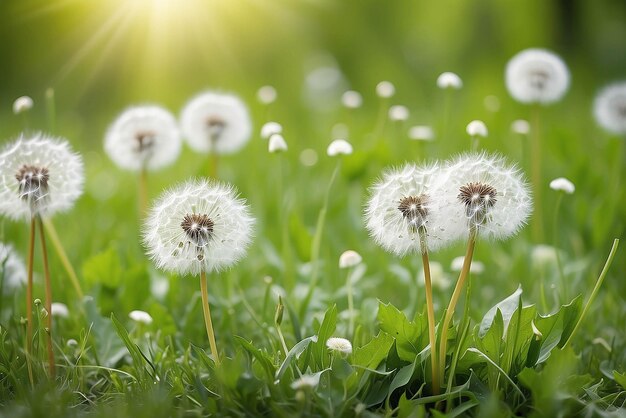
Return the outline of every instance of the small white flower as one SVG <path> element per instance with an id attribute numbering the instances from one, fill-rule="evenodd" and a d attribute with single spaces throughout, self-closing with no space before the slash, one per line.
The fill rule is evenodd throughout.
<path id="1" fill-rule="evenodd" d="M 357 265 L 362 262 L 362 258 L 360 254 L 353 250 L 348 250 L 343 252 L 340 256 L 339 261 L 339 267 L 342 269 L 349 268 Z"/>
<path id="2" fill-rule="evenodd" d="M 277 134 L 282 134 L 283 129 L 281 124 L 273 121 L 269 121 L 262 126 L 260 134 L 262 139 L 269 139 L 272 135 Z"/>
<path id="3" fill-rule="evenodd" d="M 479 231 L 481 237 L 492 239 L 503 239 L 515 234 L 524 226 L 532 210 L 532 201 L 528 185 L 519 169 L 515 166 L 508 165 L 503 157 L 484 153 L 471 153 L 461 155 L 447 163 L 446 167 L 449 177 L 444 186 L 443 198 L 446 206 L 452 209 L 448 222 L 450 228 L 460 232 L 460 238 L 466 238 L 471 230 Z"/>
<path id="4" fill-rule="evenodd" d="M 416 166 L 412 163 L 404 166 L 386 171 L 370 190 L 370 197 L 366 205 L 365 214 L 366 227 L 374 240 L 385 249 L 399 256 L 403 256 L 408 253 L 426 250 L 433 251 L 452 242 L 457 237 L 449 232 L 449 215 L 450 209 L 442 205 L 441 195 L 443 185 L 447 180 L 448 173 L 440 169 L 439 165 Z M 426 243 L 422 241 L 420 232 L 425 232 Z"/>
<path id="5" fill-rule="evenodd" d="M 342 353 L 340 354 L 348 355 L 352 353 L 352 345 L 349 340 L 343 338 L 337 337 L 330 337 L 326 342 L 326 347 L 332 351 L 336 351 Z"/>
<path id="6" fill-rule="evenodd" d="M 249 140 L 252 130 L 251 122 L 247 106 L 235 95 L 212 92 L 205 92 L 191 99 L 184 107 L 181 114 L 181 127 L 183 134 L 189 145 L 193 150 L 203 153 L 231 154 L 240 150 Z"/>
<path id="7" fill-rule="evenodd" d="M 434 132 L 431 126 L 422 125 L 418 125 L 410 128 L 408 134 L 409 138 L 413 140 L 428 141 L 433 141 L 435 136 Z"/>
<path id="8" fill-rule="evenodd" d="M 447 88 L 456 89 L 461 89 L 463 85 L 461 78 L 455 73 L 451 72 L 445 72 L 440 74 L 437 80 L 437 86 L 442 89 L 449 89 Z"/>
<path id="9" fill-rule="evenodd" d="M 216 182 L 204 180 L 192 180 L 181 184 L 163 193 L 151 210 L 143 228 L 144 236 L 143 240 L 149 256 L 154 260 L 158 268 L 182 275 L 187 274 L 197 275 L 202 272 L 218 271 L 228 267 L 244 256 L 251 241 L 252 228 L 254 220 L 249 213 L 248 207 L 231 186 Z"/>
<path id="10" fill-rule="evenodd" d="M 292 389 L 297 390 L 306 390 L 315 388 L 319 383 L 321 374 L 317 373 L 312 375 L 310 374 L 305 374 L 301 376 L 297 379 L 293 381 L 290 385 Z"/>
<path id="11" fill-rule="evenodd" d="M 551 264 L 556 263 L 557 259 L 557 249 L 551 246 L 543 244 L 538 245 L 534 246 L 531 252 L 531 259 L 534 265 L 541 267 Z"/>
<path id="12" fill-rule="evenodd" d="M 342 104 L 347 108 L 351 109 L 355 109 L 361 107 L 363 100 L 362 96 L 359 92 L 350 90 L 343 93 L 342 98 Z"/>
<path id="13" fill-rule="evenodd" d="M 141 323 L 146 325 L 150 325 L 153 321 L 153 319 L 150 314 L 144 311 L 140 310 L 134 310 L 129 313 L 129 318 L 134 321 L 138 323 Z"/>
<path id="14" fill-rule="evenodd" d="M 26 282 L 27 276 L 25 264 L 21 258 L 10 244 L 5 244 L 0 242 L 0 276 L 2 276 L 4 281 L 4 289 L 9 292 Z"/>
<path id="15" fill-rule="evenodd" d="M 406 106 L 402 105 L 394 105 L 389 108 L 389 113 L 388 111 L 389 118 L 390 120 L 399 122 L 402 121 L 406 121 L 409 117 L 409 110 Z"/>
<path id="16" fill-rule="evenodd" d="M 551 181 L 549 185 L 552 190 L 558 191 L 562 191 L 568 194 L 573 194 L 575 190 L 575 185 L 569 180 L 563 177 L 561 177 Z"/>
<path id="17" fill-rule="evenodd" d="M 484 122 L 479 120 L 473 120 L 467 125 L 466 130 L 467 134 L 473 137 L 488 137 L 488 130 Z"/>
<path id="18" fill-rule="evenodd" d="M 506 68 L 506 86 L 511 96 L 516 100 L 523 103 L 538 103 L 547 104 L 559 101 L 567 91 L 570 83 L 570 75 L 567 66 L 559 56 L 547 50 L 531 48 L 521 51 L 508 62 Z"/>
<path id="19" fill-rule="evenodd" d="M 511 125 L 511 131 L 518 134 L 523 135 L 528 135 L 530 131 L 530 125 L 528 121 L 520 119 L 516 120 L 514 120 Z"/>
<path id="20" fill-rule="evenodd" d="M 104 149 L 113 162 L 122 168 L 130 170 L 140 170 L 144 169 L 155 170 L 172 164 L 180 154 L 182 142 L 177 122 L 173 115 L 166 109 L 155 105 L 145 105 L 130 108 L 121 113 L 109 128 L 105 136 Z"/>
<path id="21" fill-rule="evenodd" d="M 268 149 L 270 153 L 274 153 L 286 151 L 288 149 L 287 144 L 284 139 L 282 135 L 278 134 L 274 134 L 270 137 L 268 145 Z"/>
<path id="22" fill-rule="evenodd" d="M 31 97 L 27 96 L 21 96 L 14 101 L 13 106 L 13 113 L 15 114 L 19 114 L 26 111 L 30 110 L 33 106 L 33 101 Z"/>
<path id="23" fill-rule="evenodd" d="M 395 93 L 395 87 L 391 82 L 387 81 L 382 81 L 377 84 L 376 89 L 376 94 L 381 98 L 391 98 Z"/>
<path id="24" fill-rule="evenodd" d="M 276 101 L 277 97 L 277 91 L 273 86 L 269 85 L 265 85 L 260 88 L 257 92 L 257 98 L 260 103 L 265 104 L 270 104 Z"/>
<path id="25" fill-rule="evenodd" d="M 472 260 L 470 267 L 470 272 L 474 274 L 482 274 L 486 268 L 482 262 L 476 260 Z M 453 259 L 450 267 L 452 271 L 461 272 L 464 261 L 464 256 L 460 256 Z"/>
<path id="26" fill-rule="evenodd" d="M 350 143 L 343 139 L 334 139 L 329 145 L 327 149 L 327 155 L 332 157 L 339 155 L 349 155 L 353 153 L 353 149 Z"/>
<path id="27" fill-rule="evenodd" d="M 82 159 L 79 155 L 74 153 L 66 140 L 53 138 L 41 134 L 37 134 L 28 140 L 24 135 L 16 141 L 5 146 L 0 155 L 0 212 L 15 220 L 28 219 L 35 215 L 48 216 L 70 209 L 81 194 L 84 180 Z"/>
<path id="28" fill-rule="evenodd" d="M 51 304 L 51 310 L 53 318 L 54 316 L 64 318 L 68 318 L 69 316 L 69 310 L 66 304 L 58 302 L 55 302 Z"/>
<path id="29" fill-rule="evenodd" d="M 600 126 L 611 133 L 618 134 L 626 134 L 626 82 L 620 82 L 606 87 L 599 92 L 595 98 L 593 107 L 595 119 Z"/>

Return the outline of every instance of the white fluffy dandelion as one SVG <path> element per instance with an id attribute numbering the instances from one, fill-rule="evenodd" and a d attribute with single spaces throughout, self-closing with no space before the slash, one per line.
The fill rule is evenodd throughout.
<path id="1" fill-rule="evenodd" d="M 394 84 L 389 81 L 382 81 L 377 84 L 376 89 L 376 93 L 378 97 L 386 99 L 386 98 L 390 98 L 395 94 L 396 90 Z"/>
<path id="2" fill-rule="evenodd" d="M 483 153 L 472 153 L 461 155 L 447 163 L 446 167 L 449 177 L 445 183 L 443 195 L 448 207 L 453 208 L 454 212 L 449 221 L 450 226 L 461 232 L 461 236 L 467 236 L 470 230 L 477 231 L 481 237 L 496 239 L 504 239 L 518 232 L 526 223 L 532 210 L 532 200 L 529 191 L 529 187 L 520 170 L 515 166 L 508 165 L 502 156 Z"/>
<path id="3" fill-rule="evenodd" d="M 251 234 L 254 221 L 245 202 L 238 197 L 232 186 L 204 180 L 192 180 L 184 183 L 162 194 L 151 210 L 143 228 L 145 245 L 149 255 L 159 268 L 173 273 L 198 275 L 202 272 L 218 271 L 227 268 L 244 256 L 247 248 L 251 241 Z"/>
<path id="4" fill-rule="evenodd" d="M 531 48 L 521 51 L 508 62 L 505 74 L 506 86 L 511 96 L 516 100 L 523 103 L 538 103 L 547 104 L 559 101 L 567 91 L 570 83 L 570 73 L 564 61 L 553 52 L 542 49 Z"/>
<path id="5" fill-rule="evenodd" d="M 247 107 L 241 99 L 233 95 L 214 92 L 205 92 L 191 99 L 184 107 L 181 114 L 181 128 L 184 136 L 191 148 L 198 152 L 205 153 L 230 154 L 239 151 L 249 140 L 252 130 L 251 121 Z"/>
<path id="6" fill-rule="evenodd" d="M 27 278 L 26 268 L 24 262 L 14 249 L 10 244 L 5 244 L 0 242 L 0 276 L 2 276 L 4 281 L 3 286 L 6 291 L 10 291 L 23 284 L 26 283 L 26 276 Z"/>
<path id="7" fill-rule="evenodd" d="M 604 129 L 612 133 L 620 135 L 626 134 L 626 81 L 607 86 L 598 93 L 594 101 L 593 108 L 594 115 L 597 122 Z"/>
<path id="8" fill-rule="evenodd" d="M 109 157 L 120 167 L 124 169 L 136 171 L 145 169 L 150 170 L 156 170 L 172 164 L 180 154 L 182 142 L 176 119 L 169 111 L 162 107 L 154 105 L 143 105 L 129 108 L 122 112 L 110 126 L 105 136 L 104 148 Z"/>
<path id="9" fill-rule="evenodd" d="M 366 206 L 365 213 L 366 226 L 372 238 L 386 250 L 400 256 L 425 250 L 433 251 L 452 242 L 457 237 L 449 231 L 449 219 L 450 209 L 442 205 L 441 195 L 448 173 L 440 169 L 439 165 L 418 166 L 407 163 L 404 167 L 387 170 L 370 190 L 371 194 Z M 426 242 L 423 243 L 419 233 L 424 231 Z"/>
<path id="10" fill-rule="evenodd" d="M 423 125 L 417 125 L 409 128 L 408 134 L 409 138 L 413 140 L 426 141 L 433 141 L 435 138 L 434 130 L 431 126 Z"/>
<path id="11" fill-rule="evenodd" d="M 343 269 L 353 267 L 361 263 L 362 261 L 362 256 L 357 252 L 353 250 L 346 250 L 340 255 L 339 262 L 339 268 Z"/>
<path id="12" fill-rule="evenodd" d="M 81 194 L 84 180 L 82 158 L 72 151 L 67 141 L 63 139 L 50 137 L 42 134 L 37 134 L 30 138 L 23 136 L 16 141 L 5 146 L 0 155 L 0 212 L 15 220 L 28 219 L 35 215 L 48 216 L 70 209 Z"/>
<path id="13" fill-rule="evenodd" d="M 14 101 L 13 106 L 13 113 L 15 114 L 19 114 L 26 111 L 30 110 L 33 107 L 34 103 L 32 98 L 28 96 L 21 96 Z"/>
<path id="14" fill-rule="evenodd" d="M 281 124 L 277 122 L 271 121 L 269 121 L 262 126 L 260 133 L 261 138 L 265 139 L 269 139 L 272 135 L 277 134 L 282 134 L 283 129 Z"/>
<path id="15" fill-rule="evenodd" d="M 480 120 L 473 120 L 467 125 L 466 130 L 467 134 L 473 137 L 488 137 L 488 130 L 484 122 Z"/>
<path id="16" fill-rule="evenodd" d="M 393 121 L 400 122 L 408 120 L 410 114 L 409 110 L 406 106 L 402 105 L 395 105 L 390 107 L 388 113 L 389 119 Z"/>
<path id="17" fill-rule="evenodd" d="M 128 315 L 130 319 L 138 323 L 149 325 L 153 322 L 153 319 L 151 315 L 147 312 L 140 310 L 133 310 Z"/>
<path id="18" fill-rule="evenodd" d="M 437 81 L 437 86 L 442 89 L 461 89 L 463 85 L 461 78 L 455 73 L 451 72 L 444 72 L 438 76 Z"/>
<path id="19" fill-rule="evenodd" d="M 326 345 L 329 350 L 338 352 L 344 355 L 348 355 L 352 353 L 352 345 L 348 339 L 337 337 L 331 337 L 326 341 Z"/>
<path id="20" fill-rule="evenodd" d="M 343 93 L 342 98 L 342 102 L 343 106 L 350 109 L 354 109 L 362 107 L 363 100 L 362 96 L 359 92 L 350 90 Z"/>
<path id="21" fill-rule="evenodd" d="M 575 190 L 575 185 L 569 180 L 563 177 L 561 177 L 551 181 L 549 185 L 552 190 L 558 191 L 562 191 L 568 194 L 573 194 Z"/>
<path id="22" fill-rule="evenodd" d="M 268 142 L 268 151 L 271 153 L 275 153 L 287 151 L 288 147 L 287 144 L 282 135 L 278 134 L 273 134 L 270 138 Z"/>
<path id="23" fill-rule="evenodd" d="M 327 148 L 327 155 L 332 157 L 339 155 L 349 155 L 353 153 L 353 148 L 351 144 L 347 141 L 343 139 L 336 139 L 331 142 Z"/>

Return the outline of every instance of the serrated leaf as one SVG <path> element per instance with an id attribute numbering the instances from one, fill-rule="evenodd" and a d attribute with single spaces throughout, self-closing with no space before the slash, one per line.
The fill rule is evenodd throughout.
<path id="1" fill-rule="evenodd" d="M 522 292 L 521 286 L 519 286 L 517 290 L 512 294 L 492 307 L 484 316 L 481 322 L 478 334 L 480 338 L 486 334 L 494 319 L 497 310 L 500 310 L 503 319 L 504 329 L 505 331 L 509 324 L 511 318 L 517 309 Z"/>
<path id="2" fill-rule="evenodd" d="M 382 360 L 387 357 L 387 355 L 393 344 L 393 339 L 388 333 L 381 332 L 365 345 L 356 349 L 353 356 L 353 365 L 363 366 L 365 368 L 376 369 Z"/>
<path id="3" fill-rule="evenodd" d="M 546 361 L 553 349 L 564 344 L 571 333 L 576 322 L 582 305 L 582 300 L 580 294 L 568 304 L 562 306 L 556 313 L 546 316 L 539 316 L 534 322 L 537 328 L 543 336 L 541 347 L 538 358 L 535 364 L 539 364 Z"/>
<path id="4" fill-rule="evenodd" d="M 504 322 L 502 314 L 499 308 L 497 308 L 491 324 L 482 338 L 480 336 L 480 331 L 477 343 L 480 350 L 490 359 L 494 362 L 499 365 L 503 349 Z"/>
<path id="5" fill-rule="evenodd" d="M 426 335 L 426 318 L 422 316 L 417 316 L 417 322 L 412 322 L 408 320 L 404 314 L 391 304 L 385 304 L 379 302 L 378 318 L 380 329 L 395 338 L 396 342 L 396 349 L 400 359 L 413 363 L 416 356 L 427 346 L 424 342 Z"/>

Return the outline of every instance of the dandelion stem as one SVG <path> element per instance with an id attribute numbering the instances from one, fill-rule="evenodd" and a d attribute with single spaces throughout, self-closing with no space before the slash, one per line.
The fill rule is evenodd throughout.
<path id="1" fill-rule="evenodd" d="M 470 232 L 468 240 L 466 252 L 462 268 L 446 312 L 441 328 L 441 334 L 439 351 L 440 369 L 440 373 L 443 378 L 445 375 L 446 353 L 447 345 L 447 338 L 450 322 L 452 319 L 456 305 L 460 296 L 463 286 L 468 276 L 471 265 L 476 239 L 478 231 L 474 228 L 470 228 Z"/>
<path id="2" fill-rule="evenodd" d="M 207 334 L 208 335 L 211 351 L 213 355 L 216 366 L 220 366 L 220 361 L 215 338 L 211 317 L 208 297 L 207 284 L 207 280 L 205 272 L 201 270 L 200 281 L 202 302 L 203 306 L 203 310 Z"/>
<path id="3" fill-rule="evenodd" d="M 541 146 L 540 123 L 540 109 L 539 105 L 534 105 L 531 110 L 531 151 L 529 157 L 531 161 L 531 176 L 533 187 L 535 206 L 534 220 L 532 224 L 532 234 L 535 242 L 543 242 L 543 226 L 542 185 L 541 163 L 542 157 Z"/>
<path id="4" fill-rule="evenodd" d="M 49 366 L 49 378 L 54 381 L 56 377 L 55 359 L 54 358 L 52 338 L 52 291 L 50 274 L 48 261 L 47 248 L 45 240 L 45 234 L 43 222 L 40 216 L 38 216 L 40 237 L 44 270 L 45 284 L 45 292 L 46 296 L 45 301 L 45 307 L 47 312 L 46 325 L 47 330 L 46 333 L 47 350 Z"/>
<path id="5" fill-rule="evenodd" d="M 430 352 L 432 373 L 432 387 L 433 395 L 438 395 L 440 388 L 439 371 L 437 357 L 436 344 L 435 321 L 434 306 L 433 302 L 431 276 L 428 252 L 426 246 L 422 246 L 422 251 L 421 251 L 424 274 L 425 288 L 427 306 L 427 310 L 429 333 Z M 422 227 L 420 230 L 420 239 L 423 243 L 425 240 L 425 231 Z"/>
<path id="6" fill-rule="evenodd" d="M 146 169 L 142 167 L 139 174 L 139 206 L 140 218 L 142 218 L 146 215 L 147 211 L 147 173 Z"/>
<path id="7" fill-rule="evenodd" d="M 47 233 L 57 254 L 73 285 L 80 300 L 82 300 L 84 296 L 81 286 L 75 271 L 69 260 L 64 248 L 59 238 L 53 223 L 48 219 L 42 219 Z"/>
<path id="8" fill-rule="evenodd" d="M 564 273 L 560 255 L 560 252 L 558 248 L 558 215 L 562 199 L 563 199 L 564 192 L 559 192 L 555 206 L 553 220 L 553 243 L 559 276 L 563 293 L 562 297 L 565 301 L 568 300 L 568 289 Z"/>
<path id="9" fill-rule="evenodd" d="M 600 288 L 613 261 L 615 255 L 617 251 L 619 244 L 620 239 L 614 239 L 614 241 L 606 262 L 605 263 L 592 292 L 578 320 L 568 339 L 565 343 L 561 348 L 563 349 L 571 342 L 573 338 L 580 326 L 591 305 L 595 299 Z"/>
<path id="10" fill-rule="evenodd" d="M 353 268 L 349 268 L 348 271 L 346 281 L 346 285 L 348 304 L 349 320 L 348 335 L 351 339 L 353 337 L 354 327 L 354 306 L 353 299 L 352 276 Z"/>
<path id="11" fill-rule="evenodd" d="M 26 337 L 26 359 L 30 383 L 34 388 L 34 381 L 31 361 L 32 349 L 33 323 L 32 309 L 33 297 L 33 277 L 35 230 L 35 218 L 34 215 L 31 219 L 28 255 L 28 271 L 26 299 L 27 328 Z"/>
<path id="12" fill-rule="evenodd" d="M 282 348 L 284 352 L 285 358 L 286 358 L 289 352 L 289 350 L 286 344 L 286 342 L 283 334 L 281 329 L 281 325 L 279 324 L 276 325 L 276 326 L 279 339 L 281 343 Z"/>
<path id="13" fill-rule="evenodd" d="M 303 319 L 317 284 L 319 273 L 319 259 L 321 243 L 329 201 L 330 193 L 333 184 L 340 170 L 341 164 L 341 159 L 338 159 L 326 191 L 322 208 L 319 213 L 316 227 L 316 231 L 313 239 L 311 251 L 311 260 L 312 270 L 308 291 L 301 305 L 300 314 Z"/>

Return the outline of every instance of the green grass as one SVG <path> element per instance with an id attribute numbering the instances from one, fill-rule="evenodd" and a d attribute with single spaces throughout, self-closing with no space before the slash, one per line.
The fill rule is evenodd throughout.
<path id="1" fill-rule="evenodd" d="M 607 82 L 623 76 L 626 62 L 615 53 L 626 45 L 610 36 L 603 22 L 612 22 L 618 35 L 625 25 L 612 19 L 610 5 L 579 6 L 578 39 L 586 40 L 574 48 L 561 40 L 549 20 L 559 15 L 555 4 L 541 6 L 539 18 L 521 1 L 508 10 L 494 1 L 476 8 L 451 1 L 442 6 L 391 5 L 383 10 L 372 1 L 330 6 L 283 4 L 287 17 L 256 5 L 248 12 L 227 13 L 222 27 L 229 51 L 202 43 L 202 55 L 187 44 L 162 71 L 146 67 L 129 77 L 109 65 L 96 71 L 94 48 L 67 77 L 47 77 L 34 63 L 60 69 L 81 45 L 87 6 L 74 5 L 55 14 L 31 17 L 38 4 L 32 0 L 23 6 L 2 4 L 2 54 L 10 63 L 1 82 L 0 137 L 5 142 L 19 135 L 24 122 L 9 112 L 12 99 L 26 93 L 35 97 L 35 107 L 28 115 L 28 128 L 45 131 L 51 127 L 44 103 L 45 88 L 54 86 L 57 100 L 54 134 L 66 136 L 85 159 L 86 191 L 73 210 L 52 219 L 88 298 L 79 301 L 56 253 L 50 250 L 54 300 L 69 305 L 69 318 L 54 318 L 53 330 L 58 376 L 54 383 L 46 378 L 44 339 L 39 325 L 34 346 L 35 387 L 30 387 L 24 354 L 24 289 L 0 297 L 0 416 L 117 416 L 122 417 L 185 416 L 452 416 L 623 416 L 626 399 L 626 265 L 622 246 L 571 342 L 564 346 L 593 290 L 615 238 L 623 238 L 626 215 L 624 138 L 611 137 L 596 127 L 589 110 L 594 93 Z M 562 102 L 541 110 L 544 179 L 543 208 L 545 244 L 558 243 L 565 277 L 562 281 L 555 263 L 542 269 L 533 264 L 530 227 L 506 242 L 478 242 L 474 258 L 486 264 L 484 273 L 471 275 L 471 300 L 461 299 L 450 334 L 448 369 L 455 364 L 447 394 L 431 397 L 425 298 L 419 256 L 397 259 L 371 242 L 361 220 L 368 188 L 386 166 L 448 157 L 472 147 L 464 127 L 472 118 L 485 120 L 490 136 L 480 142 L 481 149 L 500 152 L 529 172 L 529 139 L 510 133 L 511 121 L 530 117 L 530 109 L 509 99 L 502 81 L 504 64 L 518 49 L 543 44 L 563 54 L 573 73 L 573 86 Z M 220 158 L 219 178 L 235 185 L 248 201 L 257 220 L 254 243 L 246 258 L 229 271 L 209 276 L 209 297 L 222 365 L 217 369 L 210 357 L 197 278 L 170 276 L 156 270 L 144 254 L 137 215 L 137 178 L 116 168 L 101 149 L 105 126 L 128 104 L 158 100 L 176 113 L 192 94 L 208 86 L 240 93 L 250 106 L 256 133 L 241 154 Z M 323 112 L 307 107 L 300 94 L 308 56 L 322 49 L 334 55 L 351 87 L 363 93 L 364 107 L 350 112 L 339 107 Z M 346 271 L 338 269 L 339 254 L 348 249 L 359 251 L 364 261 L 352 276 L 356 317 L 352 354 L 346 358 L 331 354 L 324 346 L 327 336 L 348 336 Z M 344 158 L 329 195 L 317 267 L 310 266 L 319 214 L 337 161 L 324 155 L 335 123 L 346 123 L 355 153 Z M 459 72 L 465 88 L 452 94 L 445 138 L 426 144 L 408 140 L 406 130 L 412 124 L 430 124 L 441 134 L 445 96 L 434 84 L 438 73 L 448 70 Z M 185 149 L 175 165 L 148 178 L 150 199 L 177 182 L 209 173 L 210 159 Z M 380 79 L 391 79 L 399 92 L 389 103 L 409 105 L 412 118 L 403 126 L 387 122 L 380 136 L 374 136 L 381 106 L 373 91 Z M 270 156 L 257 129 L 268 119 L 284 124 L 288 152 Z M 28 238 L 27 224 L 0 219 L 0 241 L 12 243 L 24 257 Z M 449 270 L 451 260 L 465 251 L 461 243 L 430 255 L 453 285 L 457 274 Z M 45 50 L 46 31 L 58 26 L 79 28 L 56 53 Z M 576 193 L 563 196 L 555 226 L 552 215 L 559 197 L 546 184 L 561 175 L 575 182 Z M 141 45 L 114 46 L 110 62 L 140 63 Z M 254 101 L 256 89 L 267 82 L 277 87 L 280 99 L 268 109 Z M 279 292 L 285 306 L 281 329 L 291 353 L 285 357 L 274 321 Z M 434 287 L 436 318 L 441 318 L 453 289 Z M 290 386 L 302 374 L 320 374 L 316 389 L 297 391 Z M 34 296 L 43 299 L 43 271 L 37 246 Z M 127 317 L 134 308 L 149 311 L 155 322 L 140 326 Z M 316 150 L 320 161 L 310 168 L 301 164 L 298 154 L 307 147 Z M 307 310 L 300 312 L 315 267 L 318 281 Z M 500 110 L 490 113 L 482 103 L 487 94 L 499 97 Z M 267 33 L 267 29 L 291 22 L 283 32 Z M 169 289 L 163 294 L 153 290 L 165 282 Z M 16 36 L 32 28 L 32 39 Z M 508 298 L 521 286 L 522 298 Z M 483 31 L 474 32 L 475 26 L 488 21 Z M 494 36 L 500 44 L 488 48 Z"/>

